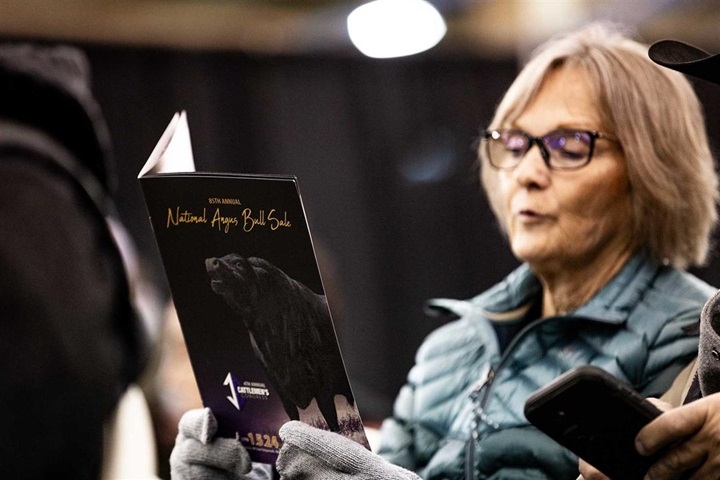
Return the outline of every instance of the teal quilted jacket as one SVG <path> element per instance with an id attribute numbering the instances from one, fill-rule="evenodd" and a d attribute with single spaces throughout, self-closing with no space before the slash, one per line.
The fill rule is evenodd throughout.
<path id="1" fill-rule="evenodd" d="M 525 400 L 535 390 L 574 366 L 589 364 L 598 366 L 633 385 L 646 396 L 658 396 L 671 384 L 674 377 L 698 352 L 697 325 L 702 306 L 717 290 L 688 273 L 657 263 L 640 253 L 629 261 L 617 275 L 586 304 L 567 315 L 534 320 L 524 326 L 504 350 L 500 349 L 496 327 L 506 322 L 517 322 L 525 317 L 541 296 L 541 285 L 527 265 L 522 265 L 493 288 L 467 301 L 435 300 L 429 303 L 430 308 L 445 310 L 461 317 L 431 333 L 417 352 L 416 362 L 395 402 L 393 417 L 382 423 L 380 454 L 391 462 L 415 471 L 425 479 L 577 479 L 577 458 L 530 425 L 522 414 Z"/>

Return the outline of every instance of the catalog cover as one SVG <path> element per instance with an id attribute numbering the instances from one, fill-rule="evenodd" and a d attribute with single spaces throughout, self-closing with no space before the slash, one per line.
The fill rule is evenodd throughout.
<path id="1" fill-rule="evenodd" d="M 210 407 L 218 419 L 220 436 L 239 438 L 255 462 L 274 463 L 282 443 L 277 431 L 290 418 L 343 434 L 369 448 L 345 370 L 324 291 L 298 187 L 295 177 L 195 172 L 185 112 L 176 114 L 139 175 L 140 183 L 204 406 Z"/>

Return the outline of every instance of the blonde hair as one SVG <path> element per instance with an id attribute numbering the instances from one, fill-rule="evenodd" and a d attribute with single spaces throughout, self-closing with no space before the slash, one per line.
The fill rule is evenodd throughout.
<path id="1" fill-rule="evenodd" d="M 539 47 L 508 90 L 499 105 L 489 128 L 494 129 L 509 125 L 520 116 L 537 94 L 550 73 L 563 66 L 585 71 L 601 117 L 600 129 L 617 137 L 626 159 L 631 192 L 632 236 L 639 246 L 661 261 L 680 268 L 705 263 L 710 246 L 710 238 L 717 218 L 718 180 L 708 142 L 703 112 L 699 100 L 687 79 L 681 74 L 655 64 L 647 57 L 647 47 L 633 40 L 615 25 L 595 23 L 569 34 L 553 38 Z M 497 219 L 504 228 L 496 187 L 497 171 L 489 166 L 482 142 L 479 151 L 483 184 Z"/>

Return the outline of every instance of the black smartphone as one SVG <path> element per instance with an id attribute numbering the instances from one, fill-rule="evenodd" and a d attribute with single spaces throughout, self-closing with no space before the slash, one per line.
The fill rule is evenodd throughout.
<path id="1" fill-rule="evenodd" d="M 634 440 L 641 428 L 661 413 L 659 409 L 640 395 L 630 386 L 600 368 L 592 366 L 581 366 L 567 372 L 532 394 L 525 403 L 524 412 L 527 419 L 540 430 L 614 480 L 642 480 L 649 467 L 657 460 L 659 454 L 646 457 L 637 453 L 634 446 Z"/>

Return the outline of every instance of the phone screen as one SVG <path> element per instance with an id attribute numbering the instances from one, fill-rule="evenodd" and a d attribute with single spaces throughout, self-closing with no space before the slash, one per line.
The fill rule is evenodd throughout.
<path id="1" fill-rule="evenodd" d="M 658 456 L 644 457 L 635 452 L 634 440 L 638 432 L 661 412 L 629 386 L 599 368 L 587 366 L 573 369 L 531 395 L 525 406 L 525 415 L 531 423 L 577 455 L 614 480 L 641 480 Z"/>

